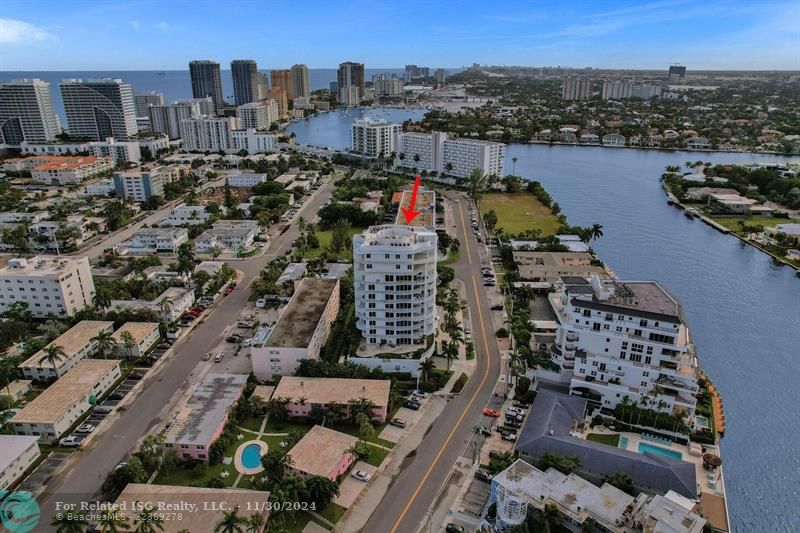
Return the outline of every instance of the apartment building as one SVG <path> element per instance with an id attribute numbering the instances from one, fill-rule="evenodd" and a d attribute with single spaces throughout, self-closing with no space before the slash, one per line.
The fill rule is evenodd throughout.
<path id="1" fill-rule="evenodd" d="M 238 106 L 236 110 L 236 114 L 239 120 L 239 128 L 244 129 L 267 130 L 273 122 L 279 121 L 277 105 L 273 100 L 252 102 Z"/>
<path id="2" fill-rule="evenodd" d="M 176 253 L 179 246 L 188 241 L 189 237 L 187 229 L 183 228 L 143 228 L 134 233 L 131 238 L 122 244 L 129 252 L 138 253 L 144 253 L 165 252 Z"/>
<path id="3" fill-rule="evenodd" d="M 306 480 L 319 475 L 333 481 L 343 476 L 359 458 L 351 451 L 358 441 L 356 437 L 321 426 L 315 424 L 287 454 L 291 458 L 290 471 Z"/>
<path id="4" fill-rule="evenodd" d="M 233 81 L 234 97 L 235 106 L 240 106 L 258 100 L 259 85 L 262 83 L 260 74 L 258 70 L 256 61 L 250 60 L 233 60 L 231 63 L 231 73 Z"/>
<path id="5" fill-rule="evenodd" d="M 52 444 L 87 411 L 92 407 L 96 398 L 102 397 L 121 376 L 119 361 L 102 359 L 88 359 L 80 362 L 71 371 L 51 385 L 19 411 L 9 422 L 16 434 L 37 436 L 40 443 Z"/>
<path id="6" fill-rule="evenodd" d="M 0 491 L 5 492 L 12 485 L 21 478 L 26 471 L 34 464 L 39 457 L 41 453 L 38 443 L 38 438 L 34 436 L 14 435 L 0 435 Z"/>
<path id="7" fill-rule="evenodd" d="M 165 105 L 165 99 L 163 93 L 152 91 L 146 93 L 138 93 L 134 94 L 134 105 L 136 117 L 149 117 L 149 106 Z"/>
<path id="8" fill-rule="evenodd" d="M 195 246 L 197 253 L 207 253 L 215 249 L 220 250 L 243 251 L 249 249 L 253 243 L 260 230 L 258 222 L 249 220 L 222 220 L 216 222 L 208 229 L 198 236 L 195 240 Z"/>
<path id="9" fill-rule="evenodd" d="M 344 416 L 349 417 L 351 402 L 356 402 L 363 399 L 372 402 L 372 420 L 381 423 L 385 423 L 387 416 L 391 384 L 390 380 L 355 379 L 335 378 L 315 378 L 288 376 L 283 376 L 272 394 L 272 398 L 285 398 L 289 400 L 286 406 L 288 417 L 308 417 L 313 408 L 321 409 L 333 402 L 343 405 Z"/>
<path id="10" fill-rule="evenodd" d="M 117 346 L 119 353 L 128 358 L 137 358 L 142 356 L 159 341 L 161 337 L 159 329 L 159 324 L 155 322 L 126 322 L 123 326 L 113 333 L 112 337 Z M 130 334 L 133 344 L 129 347 L 125 342 L 126 334 Z"/>
<path id="11" fill-rule="evenodd" d="M 519 274 L 521 279 L 531 281 L 556 281 L 563 277 L 573 276 L 582 277 L 589 277 L 593 275 L 604 275 L 604 269 L 598 265 L 593 265 L 594 257 L 588 253 L 556 252 L 517 250 L 513 252 L 514 260 L 518 267 Z"/>
<path id="12" fill-rule="evenodd" d="M 0 144 L 15 145 L 20 145 L 24 142 L 50 142 L 55 140 L 57 135 L 61 133 L 61 129 L 58 117 L 54 111 L 50 83 L 39 79 L 21 79 L 0 83 Z"/>
<path id="13" fill-rule="evenodd" d="M 112 157 L 79 156 L 67 156 L 57 157 L 49 156 L 46 161 L 32 169 L 31 174 L 34 182 L 45 185 L 71 185 L 80 184 L 85 180 L 114 168 L 114 163 Z"/>
<path id="14" fill-rule="evenodd" d="M 559 325 L 552 358 L 561 368 L 561 377 L 569 380 L 570 392 L 597 402 L 602 408 L 611 410 L 626 397 L 635 402 L 647 402 L 648 408 L 670 413 L 683 412 L 693 417 L 696 404 L 698 363 L 688 330 L 682 318 L 680 303 L 655 281 L 602 280 L 595 276 L 588 278 L 566 278 L 548 298 Z"/>
<path id="15" fill-rule="evenodd" d="M 70 136 L 85 137 L 98 141 L 112 137 L 120 141 L 127 141 L 138 132 L 132 86 L 117 78 L 104 78 L 100 79 L 65 79 L 59 84 Z"/>
<path id="16" fill-rule="evenodd" d="M 398 79 L 382 79 L 375 81 L 375 97 L 385 97 L 395 98 L 404 96 L 404 84 L 402 80 Z"/>
<path id="17" fill-rule="evenodd" d="M 105 321 L 93 321 L 85 320 L 81 321 L 51 342 L 46 347 L 57 346 L 63 350 L 64 355 L 53 362 L 46 359 L 44 350 L 40 350 L 18 366 L 25 378 L 36 381 L 47 381 L 61 377 L 83 360 L 94 354 L 97 348 L 95 337 L 102 332 L 113 332 L 113 322 Z"/>
<path id="18" fill-rule="evenodd" d="M 603 83 L 602 96 L 603 100 L 614 99 L 631 99 L 633 98 L 647 100 L 661 95 L 661 86 L 657 85 L 620 81 L 607 81 Z"/>
<path id="19" fill-rule="evenodd" d="M 278 87 L 273 86 L 272 88 L 267 91 L 267 98 L 270 100 L 274 100 L 277 106 L 278 112 L 278 116 L 281 120 L 285 120 L 288 116 L 288 102 L 289 100 L 287 91 L 282 87 L 278 86 Z"/>
<path id="20" fill-rule="evenodd" d="M 489 175 L 502 176 L 506 144 L 494 142 L 453 137 L 444 132 L 422 133 L 409 133 L 399 133 L 395 146 L 396 158 L 395 166 L 437 173 L 463 179 L 470 175 L 477 168 Z"/>
<path id="21" fill-rule="evenodd" d="M 407 222 L 403 209 L 409 209 L 411 204 L 412 197 L 415 196 L 412 188 L 408 188 L 393 195 L 392 201 L 396 200 L 399 193 L 399 207 L 394 224 L 425 228 L 431 231 L 435 231 L 435 227 L 436 211 L 435 212 L 436 200 L 435 191 L 424 187 L 419 187 L 416 194 L 416 202 L 414 207 L 419 213 L 411 222 Z"/>
<path id="22" fill-rule="evenodd" d="M 333 323 L 336 319 L 340 307 L 339 292 L 339 282 L 335 279 L 304 278 L 297 285 L 293 296 L 262 346 L 251 350 L 251 360 L 253 372 L 259 380 L 270 380 L 277 376 L 289 376 L 295 371 L 301 359 L 318 359 L 320 351 L 326 342 Z"/>
<path id="23" fill-rule="evenodd" d="M 432 336 L 435 330 L 437 238 L 436 233 L 428 229 L 401 225 L 372 226 L 353 239 L 354 277 L 357 325 L 368 345 L 411 346 L 424 345 L 426 337 Z"/>
<path id="24" fill-rule="evenodd" d="M 592 80 L 574 79 L 565 80 L 562 85 L 562 99 L 567 100 L 588 100 L 592 98 L 593 92 L 593 84 Z"/>
<path id="25" fill-rule="evenodd" d="M 29 259 L 19 258 L 9 259 L 8 264 L 0 270 L 0 312 L 5 312 L 13 304 L 23 302 L 28 304 L 28 308 L 34 317 L 41 318 L 51 315 L 62 317 L 72 316 L 76 312 L 93 303 L 95 288 L 91 274 L 88 257 L 56 256 L 39 255 Z"/>
<path id="26" fill-rule="evenodd" d="M 111 308 L 138 310 L 143 309 L 152 311 L 169 323 L 173 322 L 192 306 L 195 300 L 194 288 L 186 287 L 169 287 L 160 295 L 151 301 L 139 300 L 111 300 Z"/>
<path id="27" fill-rule="evenodd" d="M 282 89 L 285 93 L 287 100 L 294 98 L 293 81 L 291 70 L 285 69 L 278 70 L 271 70 L 272 89 Z"/>
<path id="28" fill-rule="evenodd" d="M 182 173 L 181 168 L 165 167 L 157 167 L 150 169 L 135 169 L 113 173 L 113 179 L 116 196 L 125 199 L 130 198 L 142 204 L 154 196 L 164 197 L 164 185 L 172 181 Z"/>
<path id="29" fill-rule="evenodd" d="M 366 118 L 355 120 L 351 127 L 351 151 L 360 154 L 365 157 L 374 158 L 387 156 L 394 151 L 396 138 L 402 131 L 402 125 L 390 123 L 381 119 L 374 119 L 367 117 Z"/>
<path id="30" fill-rule="evenodd" d="M 183 150 L 189 152 L 195 151 L 204 152 L 230 151 L 232 147 L 232 131 L 239 128 L 239 119 L 235 117 L 202 117 L 186 119 L 181 122 L 180 130 L 183 143 Z"/>
<path id="31" fill-rule="evenodd" d="M 241 188 L 249 188 L 267 182 L 267 174 L 249 173 L 237 173 L 228 174 L 227 181 L 230 187 Z"/>
<path id="32" fill-rule="evenodd" d="M 311 94 L 311 91 L 309 81 L 309 74 L 307 65 L 303 64 L 296 64 L 291 67 L 292 86 L 293 90 L 292 98 L 302 97 L 309 98 Z"/>
<path id="33" fill-rule="evenodd" d="M 173 208 L 169 216 L 163 219 L 159 223 L 160 226 L 191 226 L 203 224 L 211 218 L 213 214 L 206 211 L 206 206 L 202 205 L 188 205 L 182 204 Z"/>
<path id="34" fill-rule="evenodd" d="M 250 155 L 259 153 L 274 152 L 277 150 L 277 137 L 275 134 L 260 132 L 252 128 L 248 129 L 233 130 L 231 134 L 232 146 L 232 152 L 237 153 L 244 150 Z M 274 100 L 269 101 L 274 104 Z"/>
<path id="35" fill-rule="evenodd" d="M 152 132 L 164 134 L 168 136 L 170 140 L 175 140 L 181 138 L 181 131 L 180 129 L 182 121 L 201 116 L 199 104 L 192 101 L 186 102 L 178 102 L 167 105 L 162 104 L 156 105 L 150 105 L 147 110 L 150 121 L 150 129 Z"/>
<path id="36" fill-rule="evenodd" d="M 194 60 L 189 63 L 189 67 L 192 89 L 194 99 L 211 97 L 217 110 L 224 108 L 225 103 L 222 88 L 220 67 L 219 63 L 208 60 Z"/>
<path id="37" fill-rule="evenodd" d="M 247 380 L 246 374 L 208 373 L 193 389 L 191 395 L 183 406 L 178 408 L 177 415 L 165 435 L 165 448 L 175 450 L 179 459 L 208 461 L 209 449 L 222 433 L 227 422 L 230 411 L 243 393 Z"/>
<path id="38" fill-rule="evenodd" d="M 337 85 L 339 102 L 346 105 L 358 105 L 362 99 L 366 98 L 365 77 L 364 63 L 344 62 L 339 65 L 337 76 Z M 353 86 L 356 90 L 354 91 L 350 90 Z"/>

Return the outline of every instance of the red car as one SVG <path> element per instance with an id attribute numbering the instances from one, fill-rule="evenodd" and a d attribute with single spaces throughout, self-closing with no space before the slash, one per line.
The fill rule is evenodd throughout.
<path id="1" fill-rule="evenodd" d="M 232 293 L 234 289 L 234 288 L 230 286 L 225 289 L 224 293 L 226 296 Z"/>
<path id="2" fill-rule="evenodd" d="M 483 410 L 483 414 L 490 417 L 496 418 L 500 417 L 500 412 L 494 410 L 489 408 L 484 408 Z"/>

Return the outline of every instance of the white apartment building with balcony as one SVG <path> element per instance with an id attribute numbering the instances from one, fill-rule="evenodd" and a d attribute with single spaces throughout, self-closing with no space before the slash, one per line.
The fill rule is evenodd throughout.
<path id="1" fill-rule="evenodd" d="M 58 117 L 54 110 L 50 87 L 50 83 L 39 79 L 22 79 L 0 83 L 0 144 L 19 145 L 25 142 L 47 142 L 54 141 L 61 130 Z"/>
<path id="2" fill-rule="evenodd" d="M 95 288 L 91 273 L 91 268 L 87 257 L 49 256 L 42 255 L 28 259 L 16 258 L 9 259 L 7 266 L 0 269 L 0 313 L 5 312 L 14 303 L 25 302 L 34 317 L 40 318 L 52 315 L 59 317 L 71 316 L 77 311 L 93 303 Z"/>
<path id="3" fill-rule="evenodd" d="M 372 119 L 368 117 L 354 121 L 351 128 L 351 151 L 358 153 L 366 157 L 373 158 L 383 156 L 387 156 L 394 151 L 396 138 L 402 131 L 402 125 L 388 122 L 381 119 Z"/>
<path id="4" fill-rule="evenodd" d="M 368 345 L 379 345 L 419 347 L 425 345 L 426 338 L 434 334 L 436 322 L 436 289 L 437 235 L 433 231 L 423 228 L 400 225 L 372 226 L 353 239 L 354 262 L 354 277 L 357 325 Z"/>
<path id="5" fill-rule="evenodd" d="M 239 188 L 249 188 L 267 182 L 267 175 L 259 173 L 245 173 L 235 172 L 228 175 L 227 182 L 230 187 Z"/>
<path id="6" fill-rule="evenodd" d="M 655 281 L 602 280 L 594 275 L 590 279 L 567 277 L 548 298 L 559 323 L 551 359 L 561 367 L 560 381 L 569 382 L 570 392 L 598 402 L 602 408 L 612 410 L 626 397 L 635 402 L 647 401 L 647 408 L 664 412 L 694 414 L 698 389 L 698 363 L 688 330 L 682 318 L 680 303 Z"/>
<path id="7" fill-rule="evenodd" d="M 241 129 L 249 129 L 264 130 L 268 129 L 271 123 L 279 121 L 277 105 L 273 99 L 268 101 L 252 102 L 241 105 L 236 108 L 236 114 L 239 119 Z"/>
<path id="8" fill-rule="evenodd" d="M 505 158 L 505 144 L 487 141 L 451 137 L 446 133 L 441 132 L 425 133 L 408 132 L 398 134 L 394 149 L 397 156 L 395 166 L 440 173 L 458 178 L 466 178 L 476 168 L 481 169 L 485 174 L 498 176 L 502 175 Z"/>
<path id="9" fill-rule="evenodd" d="M 183 120 L 180 125 L 180 135 L 183 142 L 183 150 L 189 152 L 195 151 L 206 152 L 228 151 L 232 149 L 232 131 L 239 129 L 239 119 L 235 117 L 213 117 L 203 116 Z"/>
<path id="10" fill-rule="evenodd" d="M 99 141 L 112 137 L 120 141 L 127 141 L 138 132 L 132 86 L 118 78 L 86 79 L 65 79 L 59 84 L 70 136 L 87 137 L 93 140 Z"/>
<path id="11" fill-rule="evenodd" d="M 176 253 L 179 246 L 189 240 L 188 231 L 183 228 L 145 228 L 137 231 L 129 240 L 125 241 L 122 245 L 127 251 L 134 253 L 140 253 L 167 252 Z"/>
<path id="12" fill-rule="evenodd" d="M 183 204 L 176 207 L 171 211 L 170 215 L 159 222 L 160 226 L 191 226 L 205 223 L 214 215 L 206 211 L 206 206 L 202 205 L 187 205 Z"/>
<path id="13" fill-rule="evenodd" d="M 271 133 L 260 132 L 255 129 L 251 128 L 247 129 L 234 130 L 231 135 L 232 147 L 231 151 L 237 153 L 244 150 L 249 154 L 272 152 L 277 151 L 277 136 Z"/>

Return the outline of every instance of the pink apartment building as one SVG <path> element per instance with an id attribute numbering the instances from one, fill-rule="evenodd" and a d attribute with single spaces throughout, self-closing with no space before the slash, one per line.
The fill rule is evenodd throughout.
<path id="1" fill-rule="evenodd" d="M 321 476 L 333 480 L 345 474 L 358 458 L 349 451 L 358 442 L 356 437 L 329 429 L 321 426 L 314 426 L 288 453 L 292 460 L 291 470 L 300 476 L 306 479 L 316 476 Z"/>
<path id="2" fill-rule="evenodd" d="M 179 459 L 208 461 L 209 448 L 220 436 L 227 422 L 229 413 L 243 392 L 247 381 L 247 375 L 241 374 L 208 373 L 196 387 L 184 405 L 179 408 L 178 414 L 165 436 L 165 447 L 176 451 Z"/>
<path id="3" fill-rule="evenodd" d="M 388 413 L 388 408 L 391 380 L 350 379 L 342 378 L 316 378 L 285 376 L 279 382 L 271 398 L 287 398 L 289 402 L 286 407 L 289 417 L 307 417 L 313 407 L 324 407 L 332 402 L 342 404 L 344 416 L 349 416 L 350 402 L 365 399 L 373 403 L 372 420 L 385 424 Z"/>

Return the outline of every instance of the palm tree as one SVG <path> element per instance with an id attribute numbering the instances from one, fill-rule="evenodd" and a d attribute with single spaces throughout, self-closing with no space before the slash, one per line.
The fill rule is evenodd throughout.
<path id="1" fill-rule="evenodd" d="M 420 370 L 422 373 L 424 381 L 428 381 L 429 373 L 433 370 L 435 366 L 434 362 L 430 357 L 421 362 L 419 366 Z"/>
<path id="2" fill-rule="evenodd" d="M 123 531 L 128 531 L 129 525 L 129 520 L 124 514 L 117 512 L 109 511 L 104 513 L 98 521 L 98 525 L 101 533 L 119 533 Z"/>
<path id="3" fill-rule="evenodd" d="M 317 505 L 317 509 L 323 509 L 335 498 L 339 496 L 340 490 L 339 484 L 323 476 L 315 476 L 306 481 L 306 486 L 308 493 L 309 500 Z"/>
<path id="4" fill-rule="evenodd" d="M 52 366 L 56 374 L 56 378 L 60 378 L 60 373 L 57 364 L 58 361 L 66 358 L 66 353 L 62 347 L 54 344 L 51 344 L 42 349 L 43 355 L 38 361 L 39 366 L 40 364 L 45 361 L 49 362 Z"/>
<path id="5" fill-rule="evenodd" d="M 475 168 L 470 174 L 467 179 L 468 195 L 474 200 L 478 200 L 483 192 L 487 187 L 489 182 L 489 178 L 481 168 Z"/>
<path id="6" fill-rule="evenodd" d="M 261 533 L 265 524 L 265 520 L 262 514 L 258 513 L 253 513 L 255 514 L 251 514 L 247 521 L 247 533 Z"/>
<path id="7" fill-rule="evenodd" d="M 88 521 L 84 520 L 80 514 L 72 513 L 59 513 L 51 520 L 50 525 L 55 528 L 55 533 L 83 533 L 89 525 Z"/>
<path id="8" fill-rule="evenodd" d="M 223 517 L 221 521 L 217 523 L 214 529 L 214 533 L 245 533 L 245 528 L 248 523 L 248 519 L 238 515 L 239 507 L 237 504 L 232 511 L 223 511 Z"/>
<path id="9" fill-rule="evenodd" d="M 603 226 L 600 224 L 595 223 L 590 227 L 589 232 L 590 237 L 594 240 L 603 236 Z"/>
<path id="10" fill-rule="evenodd" d="M 512 175 L 516 175 L 515 170 L 516 163 L 518 159 L 515 155 L 513 158 L 512 156 Z"/>
<path id="11" fill-rule="evenodd" d="M 458 347 L 458 343 L 452 340 L 449 342 L 443 343 L 443 354 L 446 358 L 447 364 L 447 371 L 450 372 L 451 360 L 453 359 L 457 359 L 459 352 Z"/>
<path id="12" fill-rule="evenodd" d="M 129 331 L 125 331 L 121 333 L 120 337 L 125 348 L 129 359 L 134 357 L 133 349 L 138 345 L 135 339 Z"/>
<path id="13" fill-rule="evenodd" d="M 158 531 L 163 531 L 164 527 L 162 524 L 162 519 L 156 514 L 149 510 L 145 510 L 138 514 L 134 525 L 135 525 L 134 533 L 155 533 Z"/>
<path id="14" fill-rule="evenodd" d="M 556 506 L 551 503 L 547 503 L 541 512 L 541 516 L 543 523 L 543 531 L 549 533 L 558 528 L 562 521 L 560 512 Z"/>
<path id="15" fill-rule="evenodd" d="M 362 396 L 362 397 L 348 401 L 350 418 L 355 422 L 358 414 L 364 414 L 371 420 L 375 406 L 374 402 Z"/>
<path id="16" fill-rule="evenodd" d="M 160 309 L 165 323 L 170 324 L 172 323 L 172 315 L 174 307 L 174 301 L 166 297 L 160 304 Z"/>
<path id="17" fill-rule="evenodd" d="M 7 354 L 4 352 L 0 358 L 0 378 L 3 381 L 9 400 L 12 396 L 10 388 L 10 383 L 16 380 L 17 375 L 17 368 L 15 363 L 12 359 L 6 358 Z"/>
<path id="18" fill-rule="evenodd" d="M 107 354 L 116 347 L 116 342 L 111 332 L 104 330 L 91 339 L 95 343 L 96 351 L 106 359 L 107 359 Z"/>

